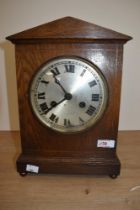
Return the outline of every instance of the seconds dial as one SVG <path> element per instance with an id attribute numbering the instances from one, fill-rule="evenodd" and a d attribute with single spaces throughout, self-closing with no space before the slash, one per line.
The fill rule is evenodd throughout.
<path id="1" fill-rule="evenodd" d="M 60 57 L 52 60 L 48 62 L 42 67 L 38 71 L 34 77 L 32 81 L 30 92 L 31 105 L 35 114 L 42 123 L 47 126 L 51 128 L 60 132 L 68 133 L 72 133 L 81 131 L 86 129 L 96 123 L 97 121 L 102 115 L 105 109 L 107 100 L 107 87 L 106 82 L 103 76 L 97 68 L 97 67 L 83 59 L 75 57 Z"/>

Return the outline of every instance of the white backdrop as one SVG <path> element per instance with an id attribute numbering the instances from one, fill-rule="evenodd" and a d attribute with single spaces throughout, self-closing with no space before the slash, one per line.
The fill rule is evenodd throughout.
<path id="1" fill-rule="evenodd" d="M 140 69 L 140 23 L 139 25 L 140 17 L 140 0 L 0 0 L 0 130 L 19 130 L 16 84 L 15 62 L 14 53 L 14 47 L 12 44 L 5 40 L 5 37 L 27 29 L 65 16 L 71 16 L 83 19 L 83 20 L 127 34 L 133 37 L 134 39 L 126 44 L 124 48 L 124 63 L 123 68 L 122 91 L 119 130 L 140 130 Z"/>

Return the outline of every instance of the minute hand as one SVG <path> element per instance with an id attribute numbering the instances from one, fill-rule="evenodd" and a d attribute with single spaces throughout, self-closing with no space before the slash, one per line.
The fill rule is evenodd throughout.
<path id="1" fill-rule="evenodd" d="M 66 100 L 66 98 L 63 98 L 63 99 L 56 103 L 45 111 L 45 115 L 46 114 L 58 105 L 62 103 L 62 102 Z M 44 113 L 43 112 L 43 114 L 44 114 Z"/>

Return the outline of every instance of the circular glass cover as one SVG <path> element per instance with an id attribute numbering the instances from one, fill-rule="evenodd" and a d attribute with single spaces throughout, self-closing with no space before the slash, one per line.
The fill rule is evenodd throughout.
<path id="1" fill-rule="evenodd" d="M 34 112 L 38 119 L 45 125 L 49 127 L 54 130 L 65 133 L 73 133 L 81 131 L 93 126 L 102 115 L 105 109 L 107 100 L 107 87 L 106 82 L 103 76 L 97 67 L 91 63 L 83 59 L 75 57 L 60 57 L 52 60 L 48 62 L 38 70 L 32 81 L 30 91 L 30 95 L 31 105 Z"/>

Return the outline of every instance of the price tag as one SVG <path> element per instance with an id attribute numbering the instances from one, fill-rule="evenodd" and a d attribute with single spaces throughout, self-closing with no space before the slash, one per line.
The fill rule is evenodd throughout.
<path id="1" fill-rule="evenodd" d="M 27 164 L 26 167 L 26 171 L 36 173 L 40 172 L 39 171 L 39 167 L 34 165 Z"/>
<path id="2" fill-rule="evenodd" d="M 111 140 L 103 139 L 99 139 L 97 142 L 97 147 L 104 148 L 114 148 L 115 146 L 115 140 L 109 139 Z"/>

